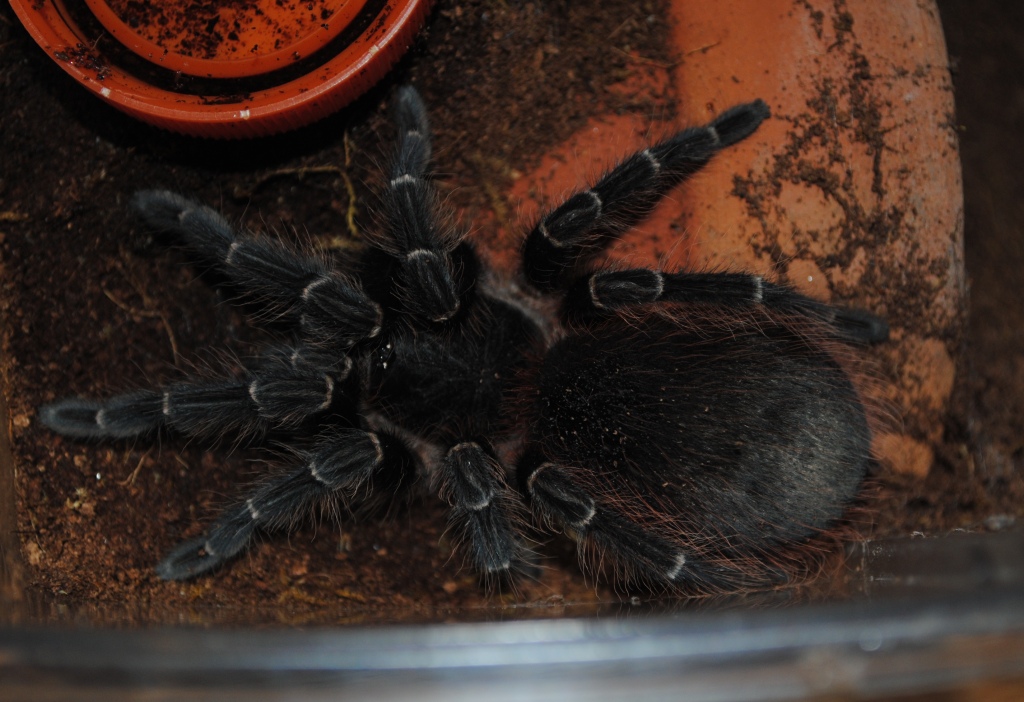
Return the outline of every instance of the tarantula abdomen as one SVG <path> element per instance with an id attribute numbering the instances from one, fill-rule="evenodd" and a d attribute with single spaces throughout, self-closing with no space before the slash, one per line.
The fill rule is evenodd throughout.
<path id="1" fill-rule="evenodd" d="M 768 555 L 803 541 L 833 524 L 856 496 L 869 464 L 870 437 L 863 408 L 847 375 L 830 354 L 769 315 L 732 315 L 727 325 L 720 310 L 713 326 L 686 307 L 627 320 L 618 316 L 561 340 L 549 351 L 533 389 L 532 456 L 521 467 L 521 480 L 529 486 L 538 465 L 553 464 L 570 477 L 575 488 L 593 497 L 597 511 L 609 513 L 619 526 L 601 537 L 607 541 L 627 522 L 649 539 L 663 541 L 669 555 L 660 562 L 637 555 L 619 561 L 631 574 L 654 582 L 674 580 L 677 558 L 686 557 L 691 578 L 696 564 L 703 564 L 703 584 L 712 588 L 744 581 L 769 582 L 780 576 Z"/>

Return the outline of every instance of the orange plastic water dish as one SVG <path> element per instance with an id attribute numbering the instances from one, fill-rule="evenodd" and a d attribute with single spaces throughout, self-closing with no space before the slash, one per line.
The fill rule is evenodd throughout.
<path id="1" fill-rule="evenodd" d="M 161 127 L 197 136 L 232 138 L 257 136 L 289 130 L 313 122 L 345 106 L 379 80 L 408 48 L 425 19 L 430 0 L 89 0 L 10 0 L 15 11 L 36 42 L 83 86 L 124 112 Z"/>

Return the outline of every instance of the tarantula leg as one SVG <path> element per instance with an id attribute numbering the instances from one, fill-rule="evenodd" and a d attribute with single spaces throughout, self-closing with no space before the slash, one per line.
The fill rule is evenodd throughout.
<path id="1" fill-rule="evenodd" d="M 583 488 L 576 484 L 566 468 L 550 462 L 540 462 L 531 470 L 528 458 L 525 482 L 526 490 L 534 511 L 543 522 L 562 530 L 581 545 L 589 540 L 600 550 L 609 552 L 622 563 L 627 563 L 641 571 L 637 575 L 660 582 L 681 582 L 686 578 L 687 556 L 680 547 L 626 519 L 601 504 Z"/>
<path id="2" fill-rule="evenodd" d="M 398 88 L 394 102 L 394 113 L 399 132 L 398 148 L 392 162 L 387 189 L 382 196 L 387 235 L 378 237 L 373 243 L 396 260 L 401 302 L 406 312 L 416 317 L 438 323 L 450 320 L 460 310 L 462 290 L 473 281 L 464 266 L 457 266 L 452 254 L 462 241 L 461 233 L 438 216 L 440 208 L 435 190 L 426 176 L 430 157 L 430 129 L 425 106 L 415 89 L 410 86 Z"/>
<path id="3" fill-rule="evenodd" d="M 740 141 L 753 133 L 770 114 L 768 106 L 760 100 L 730 108 L 706 126 L 688 129 L 630 156 L 605 175 L 590 189 L 574 194 L 562 204 L 544 216 L 527 237 L 522 252 L 524 271 L 528 280 L 540 289 L 549 290 L 564 284 L 564 276 L 582 262 L 603 250 L 609 243 L 649 213 L 658 200 L 670 190 L 703 166 L 719 151 Z"/>
<path id="4" fill-rule="evenodd" d="M 378 475 L 392 470 L 409 471 L 415 459 L 401 440 L 385 432 L 369 432 L 358 429 L 338 429 L 322 439 L 309 451 L 301 453 L 301 467 L 260 485 L 244 500 L 224 510 L 214 524 L 203 536 L 179 544 L 157 567 L 157 572 L 164 580 L 179 580 L 193 577 L 215 568 L 232 558 L 245 548 L 256 529 L 272 529 L 287 528 L 304 515 L 318 502 L 353 501 L 363 491 L 369 494 Z"/>
<path id="5" fill-rule="evenodd" d="M 241 299 L 259 306 L 262 322 L 285 318 L 297 323 L 310 341 L 336 345 L 346 350 L 360 341 L 377 336 L 381 330 L 383 310 L 365 294 L 356 281 L 335 270 L 324 260 L 298 253 L 277 240 L 246 234 L 237 234 L 219 212 L 171 192 L 154 190 L 137 192 L 132 204 L 149 226 L 174 234 L 203 265 L 221 273 Z"/>
<path id="6" fill-rule="evenodd" d="M 187 435 L 212 436 L 233 433 L 244 436 L 257 435 L 270 428 L 299 426 L 303 421 L 326 411 L 342 398 L 342 384 L 352 370 L 352 363 L 347 357 L 337 369 L 327 370 L 302 361 L 296 349 L 285 359 L 275 359 L 237 379 L 180 382 L 155 390 L 142 390 L 102 400 L 70 398 L 40 408 L 40 419 L 44 425 L 63 435 L 80 438 L 127 438 L 142 435 L 165 427 Z"/>
<path id="7" fill-rule="evenodd" d="M 451 522 L 467 543 L 473 565 L 486 578 L 501 581 L 511 580 L 511 574 L 522 568 L 526 560 L 524 547 L 519 536 L 518 522 L 522 521 L 515 508 L 515 499 L 504 478 L 504 472 L 498 460 L 491 451 L 474 442 L 463 442 L 452 447 L 441 462 L 439 474 L 440 492 L 452 507 Z"/>
<path id="8" fill-rule="evenodd" d="M 102 400 L 71 398 L 40 407 L 39 418 L 42 424 L 61 435 L 78 438 L 127 438 L 142 435 L 154 430 L 164 424 L 161 392 L 151 390 L 143 390 Z"/>
<path id="9" fill-rule="evenodd" d="M 884 320 L 865 311 L 832 306 L 805 296 L 786 286 L 767 282 L 761 276 L 744 273 L 669 273 L 641 268 L 637 269 L 597 271 L 579 280 L 569 290 L 565 301 L 567 317 L 578 321 L 639 305 L 661 302 L 704 303 L 738 307 L 760 305 L 783 312 L 798 314 L 823 322 L 842 340 L 858 343 L 877 343 L 888 339 L 888 326 Z"/>

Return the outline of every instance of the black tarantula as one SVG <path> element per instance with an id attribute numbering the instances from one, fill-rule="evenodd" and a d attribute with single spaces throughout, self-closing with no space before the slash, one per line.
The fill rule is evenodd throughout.
<path id="1" fill-rule="evenodd" d="M 836 523 L 859 491 L 869 462 L 869 431 L 862 402 L 834 353 L 834 340 L 865 343 L 886 338 L 886 323 L 869 313 L 830 306 L 748 273 L 665 271 L 594 264 L 606 246 L 651 210 L 656 201 L 723 149 L 751 135 L 770 112 L 763 100 L 733 107 L 705 126 L 685 130 L 627 158 L 588 189 L 575 193 L 538 222 L 522 244 L 520 274 L 511 282 L 489 271 L 440 205 L 427 173 L 431 144 L 425 107 L 414 88 L 397 91 L 394 110 L 400 134 L 383 201 L 383 226 L 358 264 L 350 266 L 294 250 L 273 239 L 236 232 L 219 213 L 169 191 L 140 191 L 133 204 L 148 225 L 171 234 L 240 303 L 258 309 L 257 321 L 289 324 L 291 342 L 270 349 L 239 378 L 182 382 L 103 399 L 68 399 L 40 408 L 41 422 L 62 435 L 94 439 L 136 437 L 163 429 L 214 438 L 233 435 L 284 436 L 295 450 L 292 468 L 257 485 L 224 510 L 204 535 L 178 545 L 156 568 L 163 579 L 186 579 L 218 567 L 244 549 L 257 529 L 285 527 L 324 500 L 353 506 L 369 494 L 392 496 L 422 471 L 451 506 L 451 517 L 474 567 L 489 579 L 504 580 L 529 566 L 524 501 L 541 525 L 570 534 L 596 565 L 608 560 L 625 578 L 690 594 L 776 585 L 799 570 L 801 546 Z"/>

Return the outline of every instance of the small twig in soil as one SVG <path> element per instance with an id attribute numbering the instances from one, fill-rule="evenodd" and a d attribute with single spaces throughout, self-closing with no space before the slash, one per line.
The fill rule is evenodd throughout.
<path id="1" fill-rule="evenodd" d="M 142 468 L 145 461 L 149 454 L 148 450 L 140 459 L 137 465 L 129 475 L 123 480 L 118 482 L 119 486 L 124 487 L 133 486 Z"/>
<path id="2" fill-rule="evenodd" d="M 342 179 L 348 200 L 345 216 L 346 226 L 352 239 L 359 239 L 359 233 L 355 221 L 357 213 L 357 197 L 354 185 L 348 174 L 348 170 L 351 165 L 351 158 L 352 146 L 347 129 L 343 135 L 344 155 L 344 163 L 342 167 L 329 165 L 296 167 L 275 170 L 264 174 L 248 188 L 235 187 L 232 192 L 233 197 L 241 199 L 250 197 L 267 183 L 272 180 L 285 177 L 294 177 L 300 181 L 311 175 L 330 174 L 337 175 Z M 351 242 L 336 237 L 330 243 L 329 248 L 348 248 L 352 246 Z"/>
<path id="3" fill-rule="evenodd" d="M 351 151 L 352 146 L 348 130 L 345 130 L 343 134 L 344 158 L 344 168 L 341 173 L 342 178 L 349 198 L 348 206 L 346 212 L 346 223 L 350 233 L 353 238 L 359 238 L 359 233 L 355 224 L 355 218 L 357 211 L 356 203 L 357 198 L 354 186 L 348 175 L 348 170 L 351 165 L 352 156 Z"/>
<path id="4" fill-rule="evenodd" d="M 336 174 L 345 179 L 346 175 L 344 169 L 338 166 L 322 165 L 279 169 L 268 172 L 260 176 L 249 188 L 235 187 L 232 194 L 235 198 L 246 198 L 250 197 L 267 183 L 277 178 L 294 177 L 300 181 L 310 175 L 331 174 Z"/>
<path id="5" fill-rule="evenodd" d="M 179 367 L 179 350 L 173 330 L 166 316 L 161 312 L 155 310 L 141 309 L 133 307 L 122 301 L 105 287 L 101 287 L 102 293 L 113 303 L 123 311 L 132 316 L 138 316 L 146 318 L 156 318 L 160 320 L 168 337 L 171 348 L 174 361 L 175 367 Z"/>
<path id="6" fill-rule="evenodd" d="M 638 56 L 623 50 L 617 47 L 612 47 L 614 51 L 618 52 L 634 63 L 645 65 L 647 65 L 666 70 L 678 65 L 678 61 L 668 63 L 654 60 L 642 56 Z"/>
<path id="7" fill-rule="evenodd" d="M 683 56 L 689 56 L 698 53 L 702 53 L 721 44 L 721 39 L 712 43 L 704 45 L 700 47 L 684 52 Z"/>
<path id="8" fill-rule="evenodd" d="M 609 40 L 613 38 L 622 30 L 628 26 L 632 26 L 635 27 L 636 23 L 634 17 L 630 17 L 622 22 L 609 33 L 607 37 Z"/>

